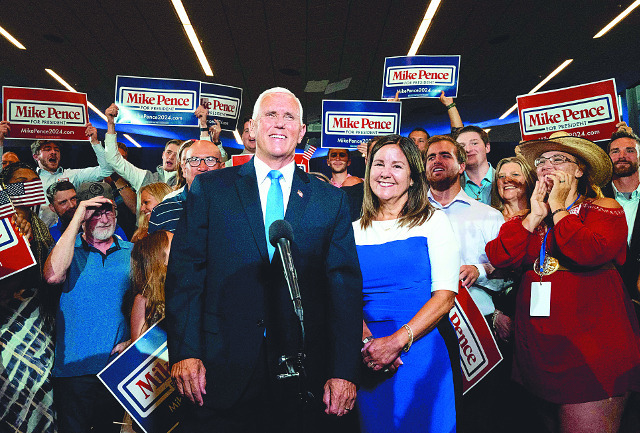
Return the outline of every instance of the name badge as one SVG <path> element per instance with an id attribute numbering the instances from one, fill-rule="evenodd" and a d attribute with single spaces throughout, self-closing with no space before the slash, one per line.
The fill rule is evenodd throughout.
<path id="1" fill-rule="evenodd" d="M 532 282 L 531 288 L 530 311 L 530 316 L 546 317 L 550 316 L 550 296 L 551 282 Z"/>

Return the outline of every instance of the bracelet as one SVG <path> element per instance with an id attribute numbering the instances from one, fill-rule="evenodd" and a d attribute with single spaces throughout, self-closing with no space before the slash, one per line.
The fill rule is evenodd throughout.
<path id="1" fill-rule="evenodd" d="M 492 315 L 492 329 L 495 335 L 496 329 L 496 319 L 499 314 L 503 314 L 502 313 L 500 310 L 496 309 Z"/>
<path id="2" fill-rule="evenodd" d="M 413 332 L 411 328 L 408 324 L 405 324 L 401 326 L 406 330 L 408 334 L 410 339 L 408 343 L 402 349 L 405 353 L 408 352 L 412 344 L 413 344 L 414 338 Z"/>
<path id="3" fill-rule="evenodd" d="M 116 189 L 116 190 L 118 193 L 124 189 L 128 188 L 129 187 L 131 186 L 129 184 L 125 184 L 125 185 L 121 187 Z"/>
<path id="4" fill-rule="evenodd" d="M 560 208 L 556 210 L 551 213 L 552 218 L 553 217 L 558 213 L 563 211 L 567 211 L 567 210 L 563 208 Z"/>
<path id="5" fill-rule="evenodd" d="M 369 336 L 365 337 L 362 341 L 363 345 L 364 345 L 369 342 L 375 339 L 374 338 L 373 336 Z"/>
<path id="6" fill-rule="evenodd" d="M 454 102 L 446 106 L 447 111 L 454 107 L 456 107 L 456 103 Z"/>
<path id="7" fill-rule="evenodd" d="M 206 127 L 200 127 L 200 131 L 203 132 L 207 132 L 210 130 Z"/>

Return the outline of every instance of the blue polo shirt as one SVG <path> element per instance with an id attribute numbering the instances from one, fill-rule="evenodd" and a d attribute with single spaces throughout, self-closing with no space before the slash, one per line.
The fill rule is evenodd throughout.
<path id="1" fill-rule="evenodd" d="M 55 359 L 53 377 L 65 377 L 96 374 L 104 368 L 113 357 L 109 355 L 115 345 L 128 339 L 129 335 L 128 325 L 122 312 L 123 298 L 129 287 L 130 255 L 133 244 L 113 237 L 113 245 L 104 254 L 90 245 L 78 233 L 74 248 L 74 254 L 64 283 L 57 313 Z"/>
<path id="2" fill-rule="evenodd" d="M 464 191 L 470 197 L 487 205 L 491 205 L 491 191 L 495 170 L 489 162 L 489 168 L 485 176 L 481 181 L 480 187 L 470 180 L 466 172 L 463 173 L 464 185 Z"/>

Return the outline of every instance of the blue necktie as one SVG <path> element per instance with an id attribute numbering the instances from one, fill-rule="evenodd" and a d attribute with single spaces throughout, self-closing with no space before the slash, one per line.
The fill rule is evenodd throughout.
<path id="1" fill-rule="evenodd" d="M 268 252 L 270 261 L 271 261 L 275 252 L 275 247 L 273 247 L 269 241 L 269 228 L 274 221 L 284 219 L 284 210 L 283 195 L 280 183 L 280 178 L 282 178 L 282 173 L 276 170 L 272 170 L 267 174 L 271 182 L 267 197 L 265 217 L 265 230 Z"/>

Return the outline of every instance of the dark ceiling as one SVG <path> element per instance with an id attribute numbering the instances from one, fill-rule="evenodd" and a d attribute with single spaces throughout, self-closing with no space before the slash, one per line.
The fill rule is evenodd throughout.
<path id="1" fill-rule="evenodd" d="M 205 77 L 169 0 L 103 1 L 99 0 L 0 1 L 3 12 L 0 23 L 28 48 L 22 52 L 0 37 L 0 83 L 7 85 L 60 89 L 60 85 L 43 70 L 51 67 L 79 91 L 87 93 L 90 101 L 103 111 L 114 99 L 115 75 L 125 75 L 193 79 L 237 86 L 244 89 L 243 111 L 249 112 L 259 92 L 273 86 L 286 86 L 300 97 L 305 108 L 305 121 L 311 123 L 319 119 L 322 99 L 380 99 L 384 57 L 406 54 L 425 11 L 428 1 L 369 0 L 317 1 L 252 0 L 248 1 L 215 0 L 209 1 L 184 0 L 185 7 L 213 69 L 214 77 Z M 541 90 L 546 90 L 615 77 L 619 92 L 640 82 L 640 53 L 636 45 L 640 37 L 640 8 L 605 36 L 597 40 L 591 37 L 632 2 L 604 0 L 490 0 L 444 0 L 418 54 L 461 54 L 459 95 L 456 101 L 465 123 L 481 123 L 487 126 L 515 103 L 515 97 L 528 91 L 567 58 L 575 61 Z M 435 99 L 403 100 L 403 133 L 420 124 L 433 132 L 446 132 L 448 120 L 443 106 Z M 329 95 L 303 92 L 308 80 L 340 81 L 352 77 L 349 88 Z M 138 136 L 143 143 L 153 143 L 153 137 Z M 92 119 L 101 127 L 105 124 L 91 112 Z M 157 136 L 173 135 L 160 128 Z M 504 122 L 515 122 L 514 114 Z"/>

